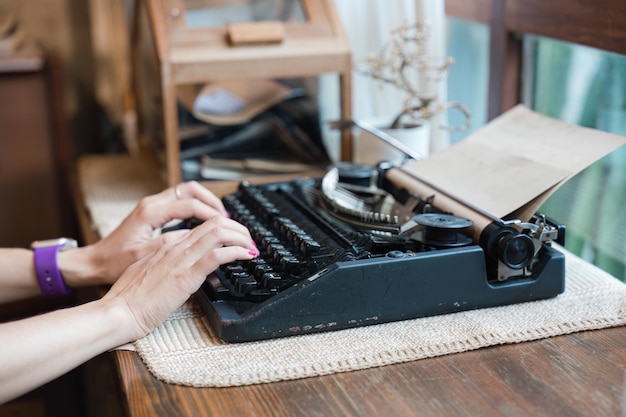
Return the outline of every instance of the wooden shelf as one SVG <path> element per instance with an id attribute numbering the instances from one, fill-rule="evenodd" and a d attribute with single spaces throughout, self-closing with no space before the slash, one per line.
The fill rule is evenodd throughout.
<path id="1" fill-rule="evenodd" d="M 256 45 L 233 46 L 228 37 L 228 27 L 189 27 L 184 16 L 194 8 L 211 6 L 212 1 L 156 0 L 137 1 L 133 37 L 135 80 L 141 129 L 164 166 L 166 183 L 173 185 L 181 180 L 177 110 L 178 88 L 183 86 L 232 79 L 270 79 L 311 77 L 326 73 L 338 73 L 340 83 L 341 118 L 351 118 L 351 49 L 331 0 L 299 0 L 305 16 L 304 22 L 284 22 L 284 37 L 281 42 L 267 43 Z M 343 159 L 350 160 L 352 153 L 351 133 L 347 129 L 342 135 L 341 155 Z"/>

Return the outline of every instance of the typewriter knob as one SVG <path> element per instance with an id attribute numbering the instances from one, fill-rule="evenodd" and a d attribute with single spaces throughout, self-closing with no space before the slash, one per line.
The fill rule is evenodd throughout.
<path id="1" fill-rule="evenodd" d="M 423 227 L 423 235 L 420 240 L 425 244 L 440 247 L 455 247 L 468 245 L 472 243 L 471 237 L 462 232 L 474 224 L 471 220 L 449 214 L 441 213 L 423 213 L 414 216 L 413 220 Z"/>
<path id="2" fill-rule="evenodd" d="M 498 240 L 498 251 L 499 259 L 507 266 L 512 269 L 520 269 L 524 268 L 530 264 L 534 256 L 534 244 L 531 238 L 527 234 L 511 233 L 506 233 Z"/>
<path id="3" fill-rule="evenodd" d="M 337 168 L 338 172 L 338 178 L 340 183 L 345 183 L 359 186 L 367 188 L 378 183 L 378 172 L 375 167 L 364 164 L 358 164 L 346 162 L 340 162 L 333 165 L 332 167 Z"/>
<path id="4" fill-rule="evenodd" d="M 492 223 L 483 230 L 480 240 L 483 248 L 492 259 L 498 259 L 509 268 L 516 270 L 523 269 L 531 263 L 534 257 L 535 249 L 534 242 L 528 235 L 519 232 L 513 228 L 508 226 L 502 226 Z"/>

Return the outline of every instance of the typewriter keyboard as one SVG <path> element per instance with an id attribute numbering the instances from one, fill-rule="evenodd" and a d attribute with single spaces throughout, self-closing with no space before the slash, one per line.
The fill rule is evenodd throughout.
<path id="1" fill-rule="evenodd" d="M 351 260 L 371 255 L 372 238 L 330 223 L 331 219 L 325 219 L 315 212 L 313 196 L 307 196 L 302 189 L 289 184 L 264 187 L 258 187 L 242 184 L 238 193 L 225 197 L 223 201 L 232 218 L 248 228 L 260 252 L 260 256 L 249 261 L 241 261 L 223 265 L 213 279 L 209 279 L 209 291 L 212 299 L 217 300 L 232 298 L 260 302 L 314 274 L 333 262 Z"/>

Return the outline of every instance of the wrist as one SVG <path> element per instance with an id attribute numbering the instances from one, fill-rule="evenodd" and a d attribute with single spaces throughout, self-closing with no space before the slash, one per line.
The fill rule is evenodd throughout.
<path id="1" fill-rule="evenodd" d="M 117 345 L 133 342 L 146 336 L 153 330 L 141 325 L 138 318 L 126 299 L 119 294 L 113 295 L 109 292 L 101 298 L 94 301 L 93 302 L 106 312 L 107 316 L 111 322 L 115 323 L 115 335 L 117 338 Z"/>
<path id="2" fill-rule="evenodd" d="M 71 287 L 81 287 L 99 285 L 105 283 L 102 277 L 102 272 L 99 266 L 98 257 L 93 248 L 93 246 L 89 245 L 71 251 L 61 252 L 58 255 L 58 265 L 61 272 L 67 285 Z"/>

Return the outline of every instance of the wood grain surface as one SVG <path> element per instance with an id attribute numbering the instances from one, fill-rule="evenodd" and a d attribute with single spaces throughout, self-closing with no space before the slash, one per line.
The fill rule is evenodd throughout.
<path id="1" fill-rule="evenodd" d="M 626 328 L 621 327 L 561 336 L 533 342 L 499 346 L 390 366 L 291 381 L 230 388 L 196 388 L 171 385 L 157 380 L 147 370 L 135 352 L 115 351 L 124 404 L 129 416 L 353 416 L 559 416 L 621 416 L 626 363 Z"/>

